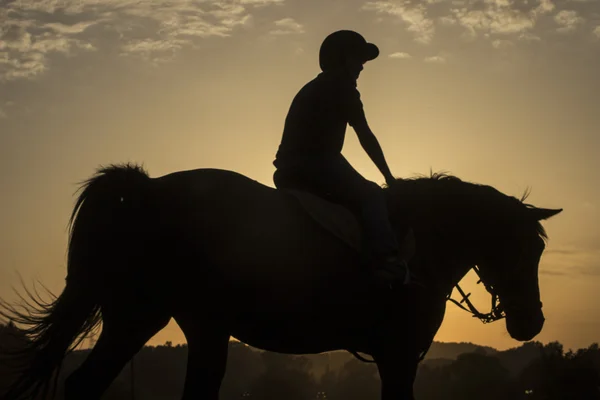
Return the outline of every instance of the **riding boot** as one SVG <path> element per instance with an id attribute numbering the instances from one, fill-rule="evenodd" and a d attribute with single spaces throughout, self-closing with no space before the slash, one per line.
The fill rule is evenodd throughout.
<path id="1" fill-rule="evenodd" d="M 376 263 L 374 273 L 374 278 L 377 285 L 392 289 L 405 285 L 410 284 L 410 271 L 407 262 L 397 256 L 389 256 Z"/>

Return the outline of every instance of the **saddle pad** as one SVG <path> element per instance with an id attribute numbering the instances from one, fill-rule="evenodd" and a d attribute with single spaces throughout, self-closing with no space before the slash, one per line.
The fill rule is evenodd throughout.
<path id="1" fill-rule="evenodd" d="M 328 201 L 310 193 L 298 190 L 285 189 L 285 191 L 297 199 L 300 204 L 311 217 L 325 229 L 352 248 L 359 252 L 362 252 L 361 230 L 357 219 L 348 209 L 343 206 Z M 412 259 L 416 252 L 416 244 L 413 230 L 409 229 L 407 235 L 403 238 L 399 238 L 399 252 L 400 256 L 407 260 Z"/>
<path id="2" fill-rule="evenodd" d="M 353 214 L 343 206 L 330 202 L 310 193 L 297 190 L 286 189 L 285 191 L 295 197 L 311 217 L 325 229 L 354 249 L 360 252 L 362 247 L 361 244 L 361 233 L 359 223 Z"/>

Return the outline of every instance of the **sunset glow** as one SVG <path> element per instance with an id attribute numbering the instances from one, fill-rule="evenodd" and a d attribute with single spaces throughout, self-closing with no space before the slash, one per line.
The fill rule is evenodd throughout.
<path id="1" fill-rule="evenodd" d="M 132 161 L 142 163 L 153 177 L 184 169 L 219 168 L 234 170 L 272 187 L 273 162 L 290 102 L 299 89 L 319 73 L 317 53 L 324 36 L 338 29 L 355 29 L 380 47 L 380 58 L 366 64 L 358 84 L 369 124 L 378 137 L 393 173 L 400 178 L 444 170 L 466 180 L 490 185 L 517 198 L 531 187 L 528 203 L 547 208 L 564 208 L 564 212 L 544 224 L 550 238 L 540 265 L 540 284 L 546 324 L 537 340 L 545 342 L 557 340 L 574 349 L 600 340 L 600 311 L 597 298 L 600 281 L 600 157 L 600 112 L 600 3 L 595 1 L 547 0 L 429 0 L 425 1 L 289 0 L 20 0 L 6 2 L 0 13 L 0 298 L 17 300 L 10 286 L 20 288 L 19 273 L 28 286 L 37 280 L 59 295 L 66 275 L 67 224 L 78 182 L 88 178 L 100 164 Z M 486 326 L 450 304 L 436 341 L 467 341 L 503 349 L 519 345 L 507 335 L 503 321 Z M 343 154 L 367 178 L 383 184 L 383 179 L 365 154 L 349 126 Z M 486 293 L 470 273 L 463 286 L 483 309 L 490 304 Z M 149 343 L 184 342 L 183 334 L 173 322 Z"/>

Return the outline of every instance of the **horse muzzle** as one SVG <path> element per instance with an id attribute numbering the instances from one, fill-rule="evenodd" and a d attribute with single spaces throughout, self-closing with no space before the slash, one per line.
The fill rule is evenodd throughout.
<path id="1" fill-rule="evenodd" d="M 531 310 L 506 310 L 506 326 L 508 332 L 513 339 L 520 341 L 527 341 L 531 340 L 541 332 L 545 321 L 544 315 L 540 307 L 539 309 Z"/>

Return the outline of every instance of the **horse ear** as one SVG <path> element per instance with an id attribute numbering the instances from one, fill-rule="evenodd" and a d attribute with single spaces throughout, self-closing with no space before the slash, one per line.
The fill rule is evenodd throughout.
<path id="1" fill-rule="evenodd" d="M 536 221 L 545 220 L 558 214 L 564 210 L 562 209 L 551 209 L 537 208 L 533 208 L 529 210 L 530 216 L 531 214 Z"/>

